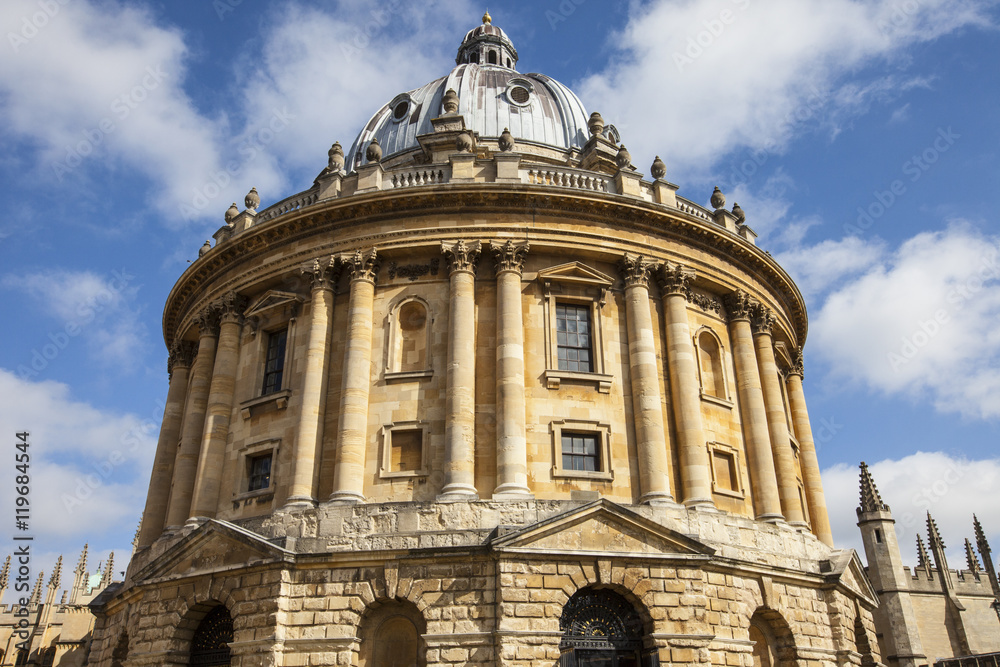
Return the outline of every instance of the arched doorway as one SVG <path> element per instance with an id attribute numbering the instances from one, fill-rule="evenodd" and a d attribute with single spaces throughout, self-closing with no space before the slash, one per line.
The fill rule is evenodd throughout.
<path id="1" fill-rule="evenodd" d="M 233 621 L 227 609 L 221 605 L 213 608 L 206 614 L 196 628 L 192 641 L 190 663 L 191 667 L 228 667 L 231 663 L 231 653 L 228 644 L 233 641 Z"/>
<path id="2" fill-rule="evenodd" d="M 123 632 L 115 648 L 112 653 L 112 660 L 111 667 L 123 667 L 124 663 L 128 656 L 128 652 L 129 640 L 127 632 Z"/>
<path id="3" fill-rule="evenodd" d="M 620 595 L 611 590 L 586 588 L 573 595 L 564 607 L 560 620 L 560 628 L 563 634 L 560 644 L 560 665 L 567 667 L 654 667 L 660 664 L 655 650 L 644 651 L 643 640 L 645 633 L 643 620 L 633 605 Z"/>
<path id="4" fill-rule="evenodd" d="M 368 609 L 361 621 L 359 636 L 361 640 L 359 662 L 359 667 L 423 667 L 426 663 L 426 649 L 422 636 L 426 631 L 426 623 L 416 606 L 407 601 L 378 601 Z"/>
<path id="5" fill-rule="evenodd" d="M 753 651 L 754 667 L 782 667 L 793 664 L 795 660 L 794 639 L 787 623 L 779 613 L 773 610 L 765 608 L 759 608 L 752 616 L 749 629 L 749 639 L 754 642 Z"/>

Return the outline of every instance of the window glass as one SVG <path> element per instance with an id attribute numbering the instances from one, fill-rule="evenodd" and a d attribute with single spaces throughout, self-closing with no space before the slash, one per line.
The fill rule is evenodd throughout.
<path id="1" fill-rule="evenodd" d="M 600 456 L 598 446 L 598 434 L 562 433 L 562 442 L 563 470 L 600 471 Z"/>
<path id="2" fill-rule="evenodd" d="M 593 368 L 591 345 L 590 309 L 586 306 L 566 304 L 556 304 L 556 327 L 558 358 L 558 366 L 559 370 L 591 372 Z"/>
<path id="3" fill-rule="evenodd" d="M 269 334 L 265 363 L 264 376 L 262 394 L 267 395 L 281 390 L 287 337 L 287 328 Z"/>
<path id="4" fill-rule="evenodd" d="M 270 453 L 264 455 L 252 457 L 249 461 L 248 491 L 252 491 L 269 488 L 270 484 L 270 479 L 272 458 L 272 454 Z"/>

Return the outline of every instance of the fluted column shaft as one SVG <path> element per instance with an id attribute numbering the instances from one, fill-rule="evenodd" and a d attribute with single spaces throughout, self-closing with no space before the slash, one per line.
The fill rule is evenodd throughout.
<path id="1" fill-rule="evenodd" d="M 167 528 L 177 528 L 183 525 L 190 516 L 192 500 L 203 433 L 218 339 L 217 314 L 213 312 L 205 312 L 200 318 L 199 324 L 200 332 L 197 355 L 192 369 L 186 413 L 183 422 L 181 440 L 175 461 L 170 506 L 167 517 Z"/>
<path id="2" fill-rule="evenodd" d="M 224 466 L 235 387 L 235 381 L 239 357 L 240 338 L 242 327 L 242 312 L 246 301 L 231 293 L 224 299 L 220 307 L 223 313 L 207 408 L 191 511 L 191 517 L 215 517 L 220 497 L 222 471 Z"/>
<path id="3" fill-rule="evenodd" d="M 440 497 L 444 499 L 476 499 L 477 492 L 474 482 L 475 402 L 475 278 L 474 266 L 480 251 L 480 243 L 467 244 L 461 241 L 453 244 L 442 243 L 442 251 L 450 261 L 450 288 L 445 443 L 444 483 Z"/>
<path id="4" fill-rule="evenodd" d="M 630 376 L 640 477 L 641 493 L 640 502 L 645 503 L 673 499 L 670 490 L 670 460 L 668 454 L 651 314 L 648 288 L 649 268 L 642 257 L 633 257 L 627 254 L 620 263 L 620 269 L 625 281 L 625 294 Z"/>
<path id="5" fill-rule="evenodd" d="M 793 368 L 787 379 L 790 406 L 794 430 L 800 446 L 800 456 L 803 479 L 813 533 L 823 542 L 829 546 L 833 547 L 833 538 L 823 490 L 818 459 L 810 424 L 802 383 L 801 356 L 798 364 Z"/>
<path id="6" fill-rule="evenodd" d="M 178 443 L 181 434 L 184 406 L 190 369 L 195 351 L 194 343 L 182 342 L 175 346 L 170 355 L 170 380 L 162 422 L 154 458 L 153 467 L 137 546 L 142 549 L 153 543 L 163 531 L 168 511 L 167 507 Z"/>
<path id="7" fill-rule="evenodd" d="M 524 256 L 528 250 L 528 243 L 518 247 L 509 241 L 505 246 L 493 247 L 497 270 L 497 476 L 498 485 L 494 491 L 494 497 L 524 497 L 532 495 L 527 483 L 526 411 L 524 367 L 524 339 L 521 296 L 521 279 Z"/>
<path id="8" fill-rule="evenodd" d="M 788 423 L 773 347 L 773 341 L 771 333 L 774 318 L 772 314 L 761 306 L 752 322 L 752 328 L 766 411 L 769 434 L 776 470 L 780 501 L 783 514 L 788 522 L 797 525 L 806 525 L 799 493 L 798 481 L 788 428 Z"/>
<path id="9" fill-rule="evenodd" d="M 686 286 L 693 274 L 684 272 L 680 266 L 665 268 L 661 273 L 661 283 L 666 320 L 666 329 L 670 388 L 679 442 L 680 473 L 683 503 L 688 506 L 712 505 L 710 461 L 703 427 L 696 354 L 688 321 Z"/>
<path id="10" fill-rule="evenodd" d="M 756 518 L 764 520 L 782 519 L 781 507 L 768 427 L 767 417 L 749 317 L 749 301 L 746 294 L 740 291 L 730 295 L 726 302 L 730 318 L 729 325 L 736 373 L 737 387 L 741 410 L 741 417 L 748 451 L 751 476 L 751 487 L 755 506 Z"/>
<path id="11" fill-rule="evenodd" d="M 334 301 L 333 274 L 335 259 L 331 257 L 315 261 L 301 272 L 312 280 L 310 326 L 309 326 L 301 405 L 292 458 L 291 484 L 286 507 L 306 507 L 315 505 L 319 466 L 321 456 L 329 359 L 329 343 L 332 332 L 332 312 Z"/>
<path id="12" fill-rule="evenodd" d="M 348 321 L 348 336 L 345 353 L 334 488 L 330 501 L 364 502 L 365 457 L 368 431 L 369 392 L 371 384 L 371 355 L 375 282 L 379 265 L 376 250 L 371 250 L 366 256 L 358 252 L 347 263 L 351 274 Z"/>

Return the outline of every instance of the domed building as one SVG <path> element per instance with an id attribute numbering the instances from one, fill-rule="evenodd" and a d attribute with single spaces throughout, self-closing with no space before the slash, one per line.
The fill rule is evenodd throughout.
<path id="1" fill-rule="evenodd" d="M 449 75 L 397 96 L 376 112 L 346 152 L 338 142 L 310 188 L 263 209 L 254 189 L 174 286 L 163 313 L 170 383 L 139 541 L 124 584 L 100 606 L 91 665 L 703 665 L 736 666 L 873 664 L 880 661 L 871 618 L 878 601 L 854 552 L 834 549 L 802 386 L 806 314 L 802 296 L 785 271 L 755 243 L 742 211 L 716 190 L 709 209 L 679 196 L 658 158 L 646 178 L 637 171 L 617 132 L 563 85 L 541 74 L 520 74 L 514 44 L 488 17 L 465 37 Z"/>

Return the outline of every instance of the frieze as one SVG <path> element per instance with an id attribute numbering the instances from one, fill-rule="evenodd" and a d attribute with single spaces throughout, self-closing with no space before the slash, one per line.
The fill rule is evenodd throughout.
<path id="1" fill-rule="evenodd" d="M 427 275 L 438 275 L 440 264 L 440 258 L 435 257 L 425 264 L 409 264 L 400 266 L 394 261 L 390 263 L 387 271 L 389 279 L 394 279 L 398 276 L 401 278 L 406 278 L 411 282 Z"/>
<path id="2" fill-rule="evenodd" d="M 718 298 L 695 292 L 689 290 L 687 295 L 688 301 L 699 307 L 704 311 L 709 312 L 713 312 L 720 316 L 722 312 L 722 303 Z"/>

